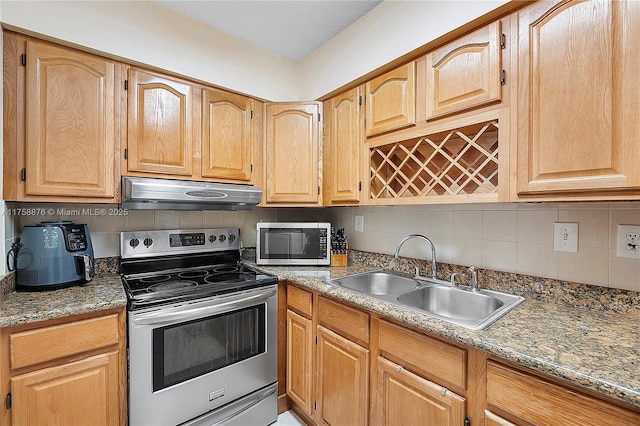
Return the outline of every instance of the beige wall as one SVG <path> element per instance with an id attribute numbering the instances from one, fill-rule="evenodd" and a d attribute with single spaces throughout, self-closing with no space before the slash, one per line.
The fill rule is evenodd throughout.
<path id="1" fill-rule="evenodd" d="M 511 272 L 596 285 L 640 291 L 640 260 L 616 257 L 617 224 L 640 225 L 640 202 L 623 203 L 579 203 L 565 204 L 543 203 L 512 203 L 379 207 L 340 208 L 336 226 L 346 227 L 350 248 L 392 254 L 398 241 L 408 233 L 423 233 L 435 243 L 438 261 L 468 266 L 473 265 L 487 269 Z M 553 250 L 553 225 L 556 221 L 579 223 L 579 249 L 577 253 L 559 252 Z M 422 241 L 412 240 L 402 247 L 401 256 L 430 259 L 430 252 Z M 354 232 L 354 215 L 364 215 L 364 232 Z"/>
<path id="2" fill-rule="evenodd" d="M 2 1 L 0 20 L 4 23 L 111 54 L 130 60 L 136 61 L 216 84 L 233 90 L 270 100 L 298 100 L 298 65 L 266 51 L 254 47 L 238 39 L 212 29 L 192 19 L 183 16 L 152 1 Z"/>

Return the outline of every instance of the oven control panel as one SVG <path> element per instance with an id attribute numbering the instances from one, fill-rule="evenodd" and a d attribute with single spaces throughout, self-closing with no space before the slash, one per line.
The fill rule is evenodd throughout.
<path id="1" fill-rule="evenodd" d="M 158 256 L 196 252 L 200 253 L 240 249 L 240 230 L 236 228 L 226 228 L 222 229 L 171 230 L 129 231 L 120 233 L 121 258 L 127 258 Z"/>

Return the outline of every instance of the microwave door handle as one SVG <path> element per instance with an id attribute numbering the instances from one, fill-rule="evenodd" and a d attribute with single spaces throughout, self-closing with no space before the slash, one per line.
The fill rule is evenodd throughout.
<path id="1" fill-rule="evenodd" d="M 155 311 L 148 314 L 142 314 L 138 317 L 134 316 L 133 323 L 137 325 L 156 325 L 187 321 L 215 314 L 243 308 L 271 298 L 277 294 L 277 288 L 270 291 L 239 298 L 233 299 L 207 306 L 189 309 L 178 308 L 174 310 Z"/>

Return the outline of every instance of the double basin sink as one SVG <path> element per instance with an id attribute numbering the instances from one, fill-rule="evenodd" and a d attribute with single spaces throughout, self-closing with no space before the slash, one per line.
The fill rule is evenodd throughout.
<path id="1" fill-rule="evenodd" d="M 338 287 L 347 288 L 395 305 L 403 307 L 464 327 L 474 330 L 482 330 L 524 301 L 524 297 L 488 290 L 480 290 L 474 291 L 467 287 L 453 286 L 447 282 L 426 277 L 413 278 L 401 273 L 384 270 L 377 270 L 369 272 L 361 273 L 327 280 L 323 282 Z"/>

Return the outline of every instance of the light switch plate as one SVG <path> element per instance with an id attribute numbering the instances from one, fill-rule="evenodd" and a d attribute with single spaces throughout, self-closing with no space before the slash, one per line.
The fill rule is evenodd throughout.
<path id="1" fill-rule="evenodd" d="M 578 223 L 554 223 L 554 251 L 578 252 Z"/>
<path id="2" fill-rule="evenodd" d="M 355 231 L 358 232 L 363 232 L 364 228 L 364 216 L 362 215 L 355 215 L 354 220 L 355 218 Z"/>
<path id="3" fill-rule="evenodd" d="M 640 258 L 640 225 L 618 225 L 617 241 L 616 246 L 617 247 L 616 256 L 620 257 L 635 258 Z"/>

